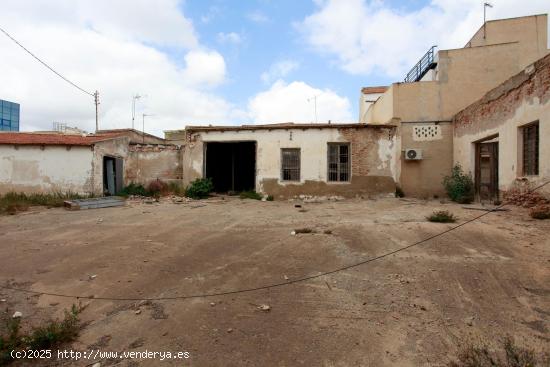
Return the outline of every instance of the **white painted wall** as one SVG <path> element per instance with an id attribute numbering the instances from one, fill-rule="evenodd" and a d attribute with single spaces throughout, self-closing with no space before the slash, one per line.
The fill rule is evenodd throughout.
<path id="1" fill-rule="evenodd" d="M 92 165 L 93 153 L 90 147 L 71 147 L 69 151 L 65 146 L 46 146 L 42 150 L 40 146 L 20 145 L 16 148 L 12 145 L 0 145 L 0 193 L 5 193 L 10 191 L 23 192 L 65 192 L 88 193 L 92 187 Z"/>
<path id="2" fill-rule="evenodd" d="M 256 188 L 259 192 L 264 190 L 261 184 L 264 179 L 276 179 L 280 185 L 297 184 L 296 180 L 292 182 L 281 181 L 281 148 L 301 148 L 301 173 L 300 182 L 311 181 L 318 181 L 327 182 L 327 144 L 335 142 L 349 142 L 346 138 L 340 134 L 336 128 L 325 128 L 321 129 L 309 128 L 304 130 L 298 129 L 281 130 L 283 129 L 247 131 L 224 131 L 200 132 L 202 142 L 247 141 L 255 141 L 257 150 L 256 159 Z M 395 138 L 380 145 L 377 150 L 378 154 L 377 163 L 373 162 L 372 170 L 369 174 L 396 178 L 395 147 Z M 193 159 L 192 166 L 194 170 L 202 173 L 203 159 L 202 154 L 199 159 Z M 354 150 L 354 146 L 351 142 L 351 154 Z M 351 175 L 355 174 L 352 167 Z M 338 185 L 343 183 L 330 183 Z"/>

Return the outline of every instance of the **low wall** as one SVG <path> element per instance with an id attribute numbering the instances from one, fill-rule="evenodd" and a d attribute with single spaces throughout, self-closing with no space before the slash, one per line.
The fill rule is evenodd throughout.
<path id="1" fill-rule="evenodd" d="M 131 144 L 128 150 L 128 154 L 125 163 L 125 183 L 126 185 L 132 182 L 146 185 L 152 181 L 158 179 L 168 182 L 181 182 L 182 178 L 182 164 L 181 147 L 176 145 L 138 145 Z"/>
<path id="2" fill-rule="evenodd" d="M 68 146 L 0 145 L 0 195 L 11 191 L 29 193 L 44 192 L 70 192 L 84 194 L 93 191 L 93 152 L 91 146 Z"/>

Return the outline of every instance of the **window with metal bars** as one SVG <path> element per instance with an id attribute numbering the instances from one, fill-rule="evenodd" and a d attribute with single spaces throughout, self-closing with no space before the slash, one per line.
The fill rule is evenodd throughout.
<path id="1" fill-rule="evenodd" d="M 281 179 L 284 181 L 300 181 L 300 148 L 282 148 L 281 151 Z"/>
<path id="2" fill-rule="evenodd" d="M 523 145 L 523 176 L 534 175 L 539 175 L 539 125 L 538 121 L 521 128 L 522 129 Z"/>
<path id="3" fill-rule="evenodd" d="M 328 181 L 333 182 L 346 182 L 350 181 L 350 148 L 349 144 L 333 143 L 328 143 Z"/>

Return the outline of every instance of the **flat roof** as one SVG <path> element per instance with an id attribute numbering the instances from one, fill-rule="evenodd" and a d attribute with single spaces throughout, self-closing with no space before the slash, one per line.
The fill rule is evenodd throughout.
<path id="1" fill-rule="evenodd" d="M 278 124 L 245 125 L 235 126 L 215 126 L 211 125 L 205 126 L 186 126 L 185 131 L 195 132 L 202 131 L 223 131 L 264 130 L 278 130 L 282 129 L 286 130 L 291 129 L 330 129 L 353 128 L 392 128 L 396 125 L 369 124 L 355 123 L 282 123 Z"/>

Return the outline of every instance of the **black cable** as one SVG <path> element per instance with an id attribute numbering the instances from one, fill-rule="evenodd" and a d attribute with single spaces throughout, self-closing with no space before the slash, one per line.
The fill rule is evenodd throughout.
<path id="1" fill-rule="evenodd" d="M 182 300 L 196 298 L 201 298 L 230 295 L 251 292 L 285 286 L 314 279 L 333 274 L 366 264 L 374 261 L 379 260 L 414 247 L 462 227 L 504 207 L 508 203 L 504 203 L 473 218 L 446 230 L 411 244 L 383 254 L 378 256 L 363 260 L 363 261 L 318 274 L 278 283 L 251 288 L 247 288 L 238 290 L 213 293 L 208 293 L 183 296 L 160 297 L 146 298 L 118 298 L 106 297 L 84 296 L 71 295 L 55 293 L 35 291 L 6 286 L 0 286 L 0 288 L 8 290 L 32 294 L 68 298 L 116 301 L 152 301 L 175 300 Z M 528 192 L 533 192 L 547 185 L 550 181 L 548 181 L 536 187 Z"/>
<path id="2" fill-rule="evenodd" d="M 59 73 L 35 55 L 29 50 L 20 43 L 7 32 L 3 29 L 0 26 L 0 31 L 2 32 L 9 38 L 25 51 L 51 71 L 58 76 L 76 88 L 85 93 L 91 96 L 94 96 L 94 94 L 87 91 L 82 88 Z"/>

